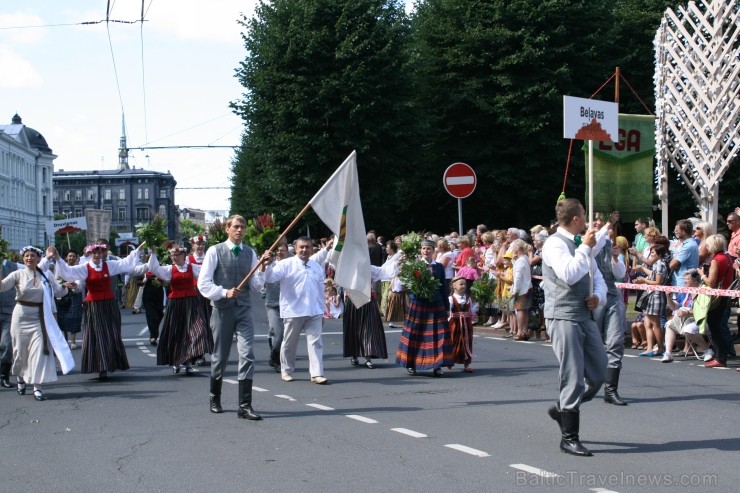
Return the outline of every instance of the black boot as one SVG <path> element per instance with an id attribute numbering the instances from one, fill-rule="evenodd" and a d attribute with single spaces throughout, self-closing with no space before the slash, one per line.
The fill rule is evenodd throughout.
<path id="1" fill-rule="evenodd" d="M 4 363 L 0 365 L 0 387 L 5 388 L 13 388 L 9 381 L 10 365 Z"/>
<path id="2" fill-rule="evenodd" d="M 221 397 L 222 379 L 218 379 L 211 377 L 210 382 L 210 413 L 221 413 L 223 412 L 221 404 Z"/>
<path id="3" fill-rule="evenodd" d="M 252 380 L 239 380 L 239 403 L 238 418 L 252 420 L 261 420 L 262 418 L 260 415 L 256 414 L 252 408 Z"/>
<path id="4" fill-rule="evenodd" d="M 561 428 L 562 436 L 560 446 L 561 451 L 568 454 L 578 456 L 592 456 L 593 454 L 579 442 L 579 411 L 562 410 L 560 414 L 561 418 Z"/>
<path id="5" fill-rule="evenodd" d="M 547 411 L 548 415 L 559 424 L 560 427 L 561 423 L 561 411 L 559 403 L 557 401 L 555 405 L 550 407 Z"/>
<path id="6" fill-rule="evenodd" d="M 617 391 L 619 379 L 620 369 L 618 368 L 607 368 L 607 374 L 604 389 L 604 401 L 608 403 L 620 406 L 625 406 L 629 403 L 621 399 Z"/>
<path id="7" fill-rule="evenodd" d="M 281 369 L 280 362 L 280 348 L 275 348 L 271 350 L 270 362 L 270 366 L 275 369 L 276 373 L 280 373 Z"/>
<path id="8" fill-rule="evenodd" d="M 591 386 L 587 381 L 586 388 L 582 396 L 581 403 L 585 403 L 591 401 L 595 397 L 599 390 L 600 386 Z"/>

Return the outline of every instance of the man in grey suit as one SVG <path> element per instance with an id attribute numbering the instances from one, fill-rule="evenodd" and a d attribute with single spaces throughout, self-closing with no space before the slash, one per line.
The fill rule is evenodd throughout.
<path id="1" fill-rule="evenodd" d="M 257 272 L 243 289 L 236 288 L 250 271 L 259 264 L 259 259 L 252 249 L 242 243 L 246 222 L 242 216 L 234 215 L 226 219 L 227 240 L 207 250 L 201 269 L 197 285 L 201 293 L 212 302 L 213 310 L 211 317 L 211 324 L 214 340 L 214 348 L 211 358 L 210 409 L 212 413 L 223 413 L 220 399 L 223 378 L 234 335 L 237 335 L 239 400 L 238 418 L 253 420 L 263 419 L 252 409 L 252 388 L 254 368 L 254 325 L 251 308 L 249 289 L 260 291 L 264 284 L 264 274 Z"/>
<path id="2" fill-rule="evenodd" d="M 559 226 L 556 233 L 549 237 L 543 247 L 543 286 L 545 293 L 544 313 L 548 333 L 552 341 L 553 350 L 560 364 L 560 394 L 557 404 L 548 410 L 548 414 L 559 423 L 561 430 L 560 451 L 577 456 L 592 456 L 591 452 L 579 442 L 579 408 L 581 403 L 592 399 L 603 383 L 606 375 L 607 358 L 601 337 L 592 312 L 606 300 L 606 286 L 599 269 L 594 267 L 591 257 L 591 248 L 596 245 L 595 232 L 590 228 L 581 239 L 586 225 L 584 208 L 577 199 L 564 199 L 556 204 L 556 214 Z M 590 286 L 589 272 L 593 272 L 593 293 Z"/>

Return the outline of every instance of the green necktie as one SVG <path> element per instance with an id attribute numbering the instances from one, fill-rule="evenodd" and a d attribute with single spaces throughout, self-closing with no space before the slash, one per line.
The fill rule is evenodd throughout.
<path id="1" fill-rule="evenodd" d="M 232 253 L 236 256 L 238 257 L 240 253 L 241 249 L 239 245 L 234 245 L 231 249 Z"/>
<path id="2" fill-rule="evenodd" d="M 576 235 L 574 238 L 574 240 L 576 247 L 579 247 L 581 245 L 582 241 L 582 239 L 580 235 Z"/>

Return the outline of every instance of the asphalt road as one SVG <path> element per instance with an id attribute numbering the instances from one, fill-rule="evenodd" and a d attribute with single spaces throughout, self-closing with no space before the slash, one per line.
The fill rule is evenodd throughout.
<path id="1" fill-rule="evenodd" d="M 619 393 L 631 403 L 625 409 L 603 403 L 600 397 L 582 407 L 581 438 L 596 456 L 582 459 L 559 453 L 559 428 L 544 412 L 557 396 L 557 363 L 551 348 L 541 342 L 514 342 L 483 331 L 475 338 L 473 375 L 454 368 L 442 380 L 423 373 L 412 377 L 389 360 L 372 369 L 352 367 L 342 355 L 341 321 L 330 320 L 325 324 L 324 349 L 325 374 L 331 384 L 323 386 L 310 383 L 304 341 L 300 343 L 295 383 L 284 383 L 268 364 L 267 326 L 263 309 L 256 312 L 257 360 L 254 407 L 266 419 L 256 422 L 236 419 L 237 395 L 234 348 L 223 391 L 224 414 L 208 413 L 208 367 L 195 377 L 173 376 L 170 368 L 157 366 L 146 332 L 144 315 L 124 314 L 124 337 L 131 369 L 113 374 L 110 381 L 102 383 L 76 370 L 45 389 L 49 399 L 42 403 L 4 388 L 0 393 L 0 440 L 4 452 L 0 461 L 0 487 L 4 491 L 64 492 L 205 491 L 350 491 L 354 492 L 561 491 L 589 492 L 674 491 L 738 491 L 740 442 L 738 426 L 740 374 L 733 369 L 704 369 L 700 362 L 676 360 L 672 365 L 636 357 L 637 351 L 628 350 Z M 398 329 L 387 329 L 388 352 L 394 353 L 398 343 Z"/>

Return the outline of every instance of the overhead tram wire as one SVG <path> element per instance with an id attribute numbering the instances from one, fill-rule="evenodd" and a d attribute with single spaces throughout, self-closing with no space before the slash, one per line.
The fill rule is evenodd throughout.
<path id="1" fill-rule="evenodd" d="M 115 59 L 110 32 L 109 26 L 110 18 L 110 0 L 108 0 L 106 12 L 106 28 L 112 60 L 114 72 L 115 79 L 118 92 L 122 115 L 126 116 L 125 115 L 124 107 L 123 103 L 122 96 L 118 74 Z M 123 120 L 125 128 L 125 116 Z"/>
<path id="2" fill-rule="evenodd" d="M 145 141 L 148 141 L 148 128 L 147 105 L 145 75 L 144 50 L 144 44 L 143 31 L 145 11 L 144 8 L 144 0 L 142 0 L 141 9 L 140 41 L 141 49 L 142 84 L 143 104 L 144 127 Z M 151 0 L 149 6 L 151 8 Z"/>

